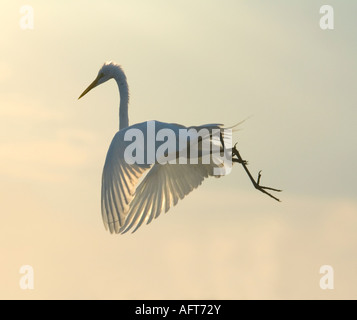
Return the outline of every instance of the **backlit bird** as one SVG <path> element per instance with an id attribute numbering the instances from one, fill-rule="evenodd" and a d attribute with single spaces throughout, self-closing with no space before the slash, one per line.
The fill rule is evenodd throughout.
<path id="1" fill-rule="evenodd" d="M 187 127 L 177 124 L 154 121 L 147 121 L 129 126 L 128 112 L 129 94 L 127 79 L 123 70 L 118 64 L 111 62 L 106 62 L 100 69 L 96 78 L 80 96 L 78 100 L 92 89 L 113 78 L 117 83 L 120 95 L 119 116 L 119 130 L 115 135 L 108 150 L 103 171 L 102 180 L 101 207 L 104 226 L 112 233 L 124 233 L 134 227 L 133 233 L 144 223 L 149 223 L 164 211 L 166 212 L 173 206 L 201 184 L 205 178 L 215 175 L 220 176 L 231 169 L 221 158 L 222 145 L 225 153 L 232 161 L 242 163 L 256 188 L 277 200 L 274 196 L 268 193 L 265 189 L 280 191 L 269 187 L 263 187 L 259 185 L 260 175 L 256 183 L 246 168 L 246 162 L 242 160 L 236 148 L 232 148 L 228 143 L 225 147 L 222 134 L 214 139 L 213 131 L 220 132 L 224 130 L 223 126 L 219 124 L 210 124 L 194 127 Z M 212 145 L 219 144 L 218 153 L 210 151 L 209 158 L 209 163 L 202 161 L 202 147 L 197 147 L 201 154 L 195 155 L 197 159 L 185 164 L 176 164 L 168 163 L 164 164 L 157 158 L 149 160 L 150 150 L 156 155 L 166 139 L 157 139 L 161 132 L 171 132 L 175 140 L 173 149 L 169 147 L 161 156 L 177 163 L 181 152 L 188 154 L 193 151 L 185 144 L 180 143 L 178 138 L 183 129 L 189 130 L 193 128 L 197 132 L 209 132 L 206 136 L 200 139 L 207 138 Z M 126 151 L 134 141 L 129 139 L 133 134 L 142 132 L 143 140 L 141 144 L 136 141 L 136 157 L 131 153 Z M 145 160 L 140 163 L 136 160 L 141 150 Z M 222 173 L 214 174 L 216 169 L 222 169 Z M 157 137 L 153 142 L 151 137 Z M 149 149 L 150 144 L 153 150 Z"/>

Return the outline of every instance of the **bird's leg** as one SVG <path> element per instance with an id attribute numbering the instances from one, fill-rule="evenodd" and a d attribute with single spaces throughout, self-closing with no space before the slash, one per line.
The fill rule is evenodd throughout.
<path id="1" fill-rule="evenodd" d="M 243 164 L 248 165 L 248 161 L 241 159 L 240 155 L 239 158 L 233 158 L 232 156 L 232 161 L 235 162 L 237 162 Z M 226 150 L 223 137 L 222 132 L 220 134 L 220 141 L 222 145 L 223 151 L 225 152 Z M 238 152 L 236 149 L 236 145 L 235 144 L 234 148 L 232 148 L 232 153 L 234 156 L 233 150 L 234 149 Z"/>
<path id="2" fill-rule="evenodd" d="M 247 167 L 247 161 L 243 160 L 239 152 L 236 147 L 237 144 L 232 148 L 232 161 L 235 162 L 240 163 L 243 167 L 251 181 L 256 189 L 266 194 L 272 198 L 280 202 L 280 200 L 265 190 L 277 191 L 275 192 L 281 192 L 282 190 L 277 189 L 269 187 L 261 186 L 260 183 L 261 175 L 261 171 L 259 171 L 257 181 L 253 178 L 250 172 Z M 235 156 L 237 158 L 233 158 Z"/>
<path id="3" fill-rule="evenodd" d="M 243 165 L 244 163 L 244 165 L 248 165 L 248 161 L 244 160 L 240 158 L 233 158 L 232 156 L 232 161 L 235 162 L 239 163 Z M 233 149 L 232 147 L 232 153 L 234 156 L 233 151 L 234 147 Z"/>

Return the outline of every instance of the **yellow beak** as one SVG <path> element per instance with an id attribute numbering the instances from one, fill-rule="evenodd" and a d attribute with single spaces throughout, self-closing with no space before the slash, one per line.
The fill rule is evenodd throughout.
<path id="1" fill-rule="evenodd" d="M 97 76 L 97 77 L 84 91 L 79 97 L 78 100 L 86 94 L 95 87 L 97 86 L 98 82 L 98 81 L 100 78 L 100 76 Z"/>

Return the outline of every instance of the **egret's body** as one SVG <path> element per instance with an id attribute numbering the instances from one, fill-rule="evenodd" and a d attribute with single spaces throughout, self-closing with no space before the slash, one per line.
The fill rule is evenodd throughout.
<path id="1" fill-rule="evenodd" d="M 100 70 L 97 77 L 87 89 L 81 94 L 80 98 L 95 87 L 113 78 L 117 83 L 120 94 L 119 119 L 119 130 L 114 137 L 108 151 L 103 171 L 101 202 L 103 221 L 106 229 L 109 229 L 111 233 L 123 233 L 135 226 L 134 232 L 144 222 L 149 223 L 163 211 L 167 212 L 172 206 L 176 205 L 179 199 L 183 199 L 186 195 L 199 186 L 205 178 L 213 175 L 213 168 L 225 165 L 216 161 L 212 161 L 208 164 L 180 164 L 176 165 L 144 162 L 140 164 L 136 163 L 129 164 L 124 158 L 124 152 L 130 142 L 124 139 L 126 132 L 130 129 L 138 129 L 143 132 L 147 131 L 148 121 L 129 126 L 128 110 L 129 98 L 129 91 L 126 77 L 121 67 L 113 62 L 106 62 Z M 162 129 L 170 129 L 178 135 L 179 130 L 187 127 L 177 124 L 155 121 L 155 134 Z M 209 124 L 197 127 L 192 127 L 198 129 L 219 129 L 223 126 L 217 124 Z M 241 162 L 247 171 L 245 164 L 238 152 L 236 162 Z M 276 199 L 265 191 L 256 183 L 252 181 L 257 188 Z M 177 153 L 183 148 L 177 143 Z M 155 150 L 160 145 L 155 144 Z M 142 147 L 146 149 L 146 142 Z M 234 147 L 232 151 L 237 151 Z"/>

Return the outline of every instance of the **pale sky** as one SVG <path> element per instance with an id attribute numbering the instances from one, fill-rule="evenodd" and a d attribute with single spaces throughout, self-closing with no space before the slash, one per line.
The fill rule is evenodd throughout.
<path id="1" fill-rule="evenodd" d="M 20 29 L 22 1 L 3 0 L 1 8 L 0 80 L 0 299 L 255 299 L 326 299 L 357 299 L 357 257 L 356 136 L 357 18 L 357 4 L 350 1 L 235 1 L 231 0 L 163 1 L 81 1 L 69 2 L 29 1 L 34 10 L 34 30 Z M 219 179 L 210 179 L 167 213 L 134 234 L 110 235 L 103 227 L 100 211 L 100 187 L 103 164 L 111 140 L 118 129 L 118 92 L 114 81 L 103 84 L 78 101 L 78 96 L 94 79 L 101 65 L 108 60 L 119 62 L 126 72 L 131 93 L 129 120 L 131 124 L 151 119 L 193 125 L 216 122 L 232 125 L 249 117 L 234 138 L 254 174 L 263 169 L 262 183 L 283 189 L 280 204 L 255 190 L 241 167 L 236 166 L 229 176 Z M 321 30 L 319 8 L 325 4 L 334 6 L 335 30 Z M 22 265 L 31 265 L 34 270 L 34 290 L 22 290 L 19 285 Z M 322 290 L 319 285 L 323 264 L 334 268 L 334 290 Z"/>

